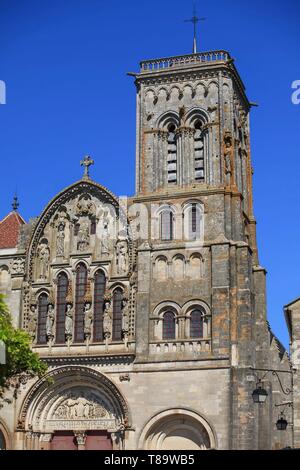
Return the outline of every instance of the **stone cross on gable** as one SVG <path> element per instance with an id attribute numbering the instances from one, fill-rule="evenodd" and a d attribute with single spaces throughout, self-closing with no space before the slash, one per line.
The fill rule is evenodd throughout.
<path id="1" fill-rule="evenodd" d="M 13 199 L 12 207 L 15 212 L 18 210 L 19 204 L 17 195 L 15 195 Z"/>
<path id="2" fill-rule="evenodd" d="M 80 165 L 84 167 L 84 170 L 83 179 L 90 179 L 89 174 L 89 167 L 94 164 L 94 160 L 89 156 L 85 156 L 83 160 L 80 161 Z"/>

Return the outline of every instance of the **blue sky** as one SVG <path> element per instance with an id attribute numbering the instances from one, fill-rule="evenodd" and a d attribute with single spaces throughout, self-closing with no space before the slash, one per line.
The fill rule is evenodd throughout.
<path id="1" fill-rule="evenodd" d="M 141 1 L 97 0 L 0 0 L 0 79 L 5 81 L 7 88 L 7 105 L 0 105 L 0 151 L 2 168 L 0 210 L 1 219 L 10 210 L 12 197 L 16 188 L 21 202 L 20 211 L 25 218 L 38 215 L 54 194 L 81 177 L 80 159 L 88 152 L 95 158 L 92 177 L 119 195 L 134 193 L 135 148 L 135 86 L 126 72 L 138 70 L 141 59 L 190 53 L 192 45 L 192 25 L 182 21 L 192 15 L 192 1 L 168 0 Z M 267 270 L 268 314 L 273 330 L 288 347 L 288 339 L 281 307 L 300 295 L 299 205 L 300 197 L 300 171 L 299 138 L 300 107 L 291 103 L 291 83 L 300 79 L 299 61 L 300 49 L 300 0 L 215 0 L 211 2 L 196 2 L 199 15 L 208 19 L 200 25 L 199 45 L 201 50 L 226 49 L 236 60 L 236 65 L 246 86 L 249 99 L 260 104 L 252 110 L 251 125 L 252 156 L 254 169 L 254 203 L 257 225 L 260 262 Z"/>

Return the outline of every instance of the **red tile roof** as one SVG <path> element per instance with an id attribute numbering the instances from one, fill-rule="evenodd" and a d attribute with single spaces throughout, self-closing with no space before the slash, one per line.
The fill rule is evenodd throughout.
<path id="1" fill-rule="evenodd" d="M 0 223 L 0 249 L 13 248 L 17 246 L 18 239 L 20 228 L 25 222 L 24 220 L 17 212 L 13 211 L 8 214 Z"/>

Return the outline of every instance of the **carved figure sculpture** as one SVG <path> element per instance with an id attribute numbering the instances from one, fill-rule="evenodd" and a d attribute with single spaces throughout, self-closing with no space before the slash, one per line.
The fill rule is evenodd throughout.
<path id="1" fill-rule="evenodd" d="M 73 334 L 73 307 L 71 303 L 68 303 L 65 317 L 65 333 L 67 340 L 70 340 L 72 338 Z"/>
<path id="2" fill-rule="evenodd" d="M 57 256 L 64 256 L 64 249 L 65 231 L 65 227 L 64 223 L 60 223 L 58 226 L 57 240 L 56 251 Z"/>
<path id="3" fill-rule="evenodd" d="M 90 302 L 86 302 L 84 308 L 84 334 L 86 338 L 91 336 L 93 319 L 93 313 L 92 309 L 91 304 Z"/>
<path id="4" fill-rule="evenodd" d="M 38 254 L 39 252 L 40 268 L 40 278 L 42 279 L 46 279 L 48 275 L 49 266 L 50 252 L 48 245 L 49 244 L 45 241 L 46 242 L 40 242 Z"/>
<path id="5" fill-rule="evenodd" d="M 84 251 L 88 248 L 89 244 L 90 235 L 89 234 L 89 225 L 87 221 L 83 220 L 80 225 L 78 232 L 77 247 L 79 251 Z"/>
<path id="6" fill-rule="evenodd" d="M 232 138 L 230 134 L 231 133 L 226 133 L 224 139 L 224 160 L 225 172 L 226 184 L 229 185 L 231 184 L 232 166 L 232 150 L 233 152 L 232 143 Z"/>
<path id="7" fill-rule="evenodd" d="M 116 250 L 116 257 L 117 273 L 119 274 L 123 274 L 127 273 L 128 269 L 128 250 L 127 241 L 125 240 L 118 240 Z"/>
<path id="8" fill-rule="evenodd" d="M 30 336 L 33 342 L 35 340 L 36 336 L 37 323 L 38 319 L 37 306 L 33 304 L 30 307 L 29 317 L 28 322 L 28 331 Z"/>
<path id="9" fill-rule="evenodd" d="M 49 303 L 47 311 L 46 326 L 46 331 L 47 339 L 50 340 L 54 337 L 54 328 L 55 314 L 53 306 L 51 303 Z"/>
<path id="10" fill-rule="evenodd" d="M 101 255 L 109 253 L 109 222 L 108 213 L 109 212 L 105 211 L 103 216 L 102 223 L 101 243 Z"/>

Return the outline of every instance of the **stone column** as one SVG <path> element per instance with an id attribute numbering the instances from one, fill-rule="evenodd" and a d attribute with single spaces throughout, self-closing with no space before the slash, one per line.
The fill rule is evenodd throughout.
<path id="1" fill-rule="evenodd" d="M 33 442 L 33 438 L 32 440 L 33 435 L 32 431 L 29 431 L 25 433 L 25 441 L 24 450 L 32 450 Z"/>
<path id="2" fill-rule="evenodd" d="M 77 442 L 78 448 L 78 450 L 85 450 L 86 432 L 87 431 L 74 431 L 74 434 Z"/>
<path id="3" fill-rule="evenodd" d="M 50 445 L 52 438 L 52 433 L 45 433 L 40 435 L 40 441 L 39 446 L 40 450 L 50 450 Z"/>

